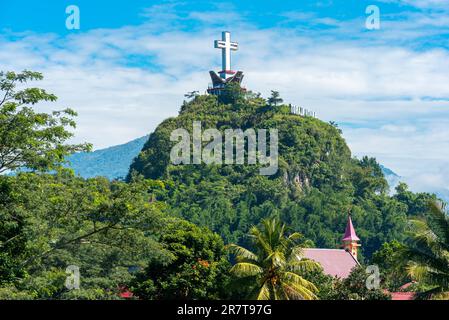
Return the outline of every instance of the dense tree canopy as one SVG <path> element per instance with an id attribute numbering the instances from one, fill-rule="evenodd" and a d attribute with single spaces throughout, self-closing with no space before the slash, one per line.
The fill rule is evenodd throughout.
<path id="1" fill-rule="evenodd" d="M 66 156 L 72 152 L 89 149 L 89 145 L 71 145 L 66 143 L 72 134 L 75 113 L 69 109 L 48 114 L 36 111 L 40 102 L 53 102 L 57 97 L 39 88 L 15 89 L 18 83 L 21 87 L 29 81 L 42 79 L 42 74 L 26 71 L 18 74 L 12 72 L 0 73 L 0 174 L 22 168 L 24 172 L 13 175 L 0 175 L 0 299 L 117 299 L 128 289 L 139 299 L 241 299 L 249 296 L 267 299 L 388 299 L 381 289 L 368 290 L 364 284 L 367 276 L 364 267 L 356 268 L 347 279 L 338 280 L 324 274 L 320 268 L 305 268 L 316 264 L 306 260 L 298 260 L 302 246 L 338 248 L 349 210 L 362 244 L 359 261 L 374 263 L 380 267 L 384 286 L 394 289 L 410 278 L 419 279 L 421 290 L 441 293 L 447 290 L 447 214 L 437 210 L 427 214 L 427 202 L 436 199 L 434 195 L 410 192 L 405 184 L 400 184 L 392 197 L 379 165 L 374 158 L 353 158 L 337 126 L 309 117 L 293 115 L 275 91 L 269 101 L 256 94 L 228 84 L 220 97 L 189 93 L 178 116 L 164 120 L 149 137 L 140 155 L 134 160 L 126 181 L 111 181 L 100 177 L 85 179 L 75 176 L 71 170 L 60 168 Z M 271 176 L 260 175 L 260 165 L 171 165 L 170 160 L 170 132 L 182 127 L 191 133 L 193 121 L 201 121 L 203 129 L 215 128 L 222 132 L 227 129 L 277 129 L 279 133 L 279 169 Z M 80 274 L 80 287 L 73 289 L 65 285 L 68 266 L 78 267 Z M 409 239 L 406 232 L 408 216 L 418 220 L 425 216 L 428 223 L 417 223 L 418 229 Z M 409 275 L 397 269 L 399 260 L 409 267 Z M 225 249 L 230 242 L 234 255 L 230 257 Z M 304 236 L 298 243 L 298 231 Z"/>
<path id="2" fill-rule="evenodd" d="M 44 79 L 41 73 L 25 71 L 21 73 L 7 72 L 0 72 L 0 173 L 23 167 L 35 170 L 44 170 L 53 169 L 63 162 L 66 155 L 78 151 L 90 150 L 90 145 L 86 144 L 76 145 L 64 144 L 74 134 L 67 130 L 75 127 L 74 118 L 77 113 L 70 109 L 66 109 L 49 114 L 35 111 L 35 106 L 41 102 L 53 102 L 57 100 L 56 96 L 38 88 L 27 88 L 17 91 L 17 85 L 23 85 L 30 81 Z"/>
<path id="3" fill-rule="evenodd" d="M 227 243 L 245 244 L 245 235 L 251 225 L 256 225 L 264 218 L 276 216 L 319 246 L 333 248 L 339 246 L 348 212 L 352 212 L 357 231 L 362 240 L 362 255 L 368 258 L 385 242 L 393 240 L 404 240 L 404 230 L 413 200 L 406 202 L 401 196 L 391 197 L 388 193 L 388 185 L 377 162 L 372 158 L 365 157 L 360 160 L 353 158 L 338 128 L 314 118 L 291 114 L 288 105 L 271 106 L 258 95 L 248 93 L 232 103 L 222 103 L 213 96 L 198 96 L 183 105 L 178 117 L 164 120 L 150 136 L 142 151 L 131 166 L 131 172 L 136 172 L 148 178 L 170 181 L 164 198 L 175 214 L 201 226 L 206 226 L 221 235 Z M 192 133 L 192 121 L 201 121 L 202 129 L 217 128 L 222 132 L 229 128 L 276 128 L 279 132 L 279 171 L 273 176 L 260 176 L 257 165 L 199 165 L 175 166 L 170 163 L 170 151 L 174 143 L 170 141 L 170 134 L 174 129 L 183 128 Z"/>
<path id="4" fill-rule="evenodd" d="M 22 173 L 15 177 L 0 177 L 3 184 L 8 186 L 9 199 L 4 200 L 1 208 L 0 243 L 2 249 L 0 269 L 0 284 L 4 285 L 18 283 L 19 287 L 29 290 L 34 297 L 55 298 L 68 293 L 64 291 L 64 286 L 58 286 L 57 292 L 47 288 L 48 280 L 55 277 L 55 281 L 62 281 L 66 279 L 65 270 L 68 265 L 77 265 L 80 269 L 83 289 L 116 289 L 131 278 L 130 269 L 144 267 L 150 257 L 167 255 L 154 237 L 161 228 L 164 206 L 156 202 L 151 202 L 151 182 L 142 180 L 127 184 L 122 182 L 110 182 L 103 178 L 85 179 L 75 177 L 67 170 L 54 175 Z M 26 275 L 33 274 L 32 278 Z"/>
<path id="5" fill-rule="evenodd" d="M 133 279 L 131 289 L 139 298 L 150 299 L 210 299 L 225 298 L 230 295 L 225 290 L 227 285 L 229 264 L 222 240 L 219 236 L 204 228 L 200 228 L 191 223 L 177 219 L 169 222 L 158 240 L 170 254 L 170 259 L 164 261 L 157 257 L 151 259 L 147 267 Z"/>

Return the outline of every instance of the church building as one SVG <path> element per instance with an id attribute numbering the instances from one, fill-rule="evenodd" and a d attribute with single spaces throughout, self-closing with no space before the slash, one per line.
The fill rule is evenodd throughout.
<path id="1" fill-rule="evenodd" d="M 348 217 L 345 233 L 342 239 L 342 249 L 332 249 L 310 248 L 305 248 L 303 251 L 303 257 L 313 260 L 321 264 L 324 272 L 325 273 L 332 276 L 343 279 L 349 276 L 352 269 L 359 264 L 357 257 L 357 251 L 360 246 L 359 242 L 360 240 L 356 234 L 350 215 Z"/>

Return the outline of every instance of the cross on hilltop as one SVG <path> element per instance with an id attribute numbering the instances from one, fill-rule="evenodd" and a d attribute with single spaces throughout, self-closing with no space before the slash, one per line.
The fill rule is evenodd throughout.
<path id="1" fill-rule="evenodd" d="M 211 77 L 212 83 L 212 87 L 209 87 L 207 91 L 210 94 L 216 95 L 220 95 L 226 84 L 233 82 L 240 84 L 243 79 L 243 72 L 241 71 L 236 72 L 231 70 L 231 51 L 237 51 L 239 46 L 237 42 L 231 42 L 231 34 L 227 31 L 222 31 L 222 40 L 214 40 L 214 47 L 222 50 L 222 70 L 217 73 L 220 75 L 219 77 L 215 71 L 209 71 Z"/>
<path id="2" fill-rule="evenodd" d="M 231 75 L 235 73 L 231 69 L 231 51 L 238 51 L 238 43 L 234 42 L 231 42 L 230 32 L 224 31 L 222 34 L 222 40 L 215 40 L 214 44 L 216 49 L 217 48 L 222 50 L 222 69 L 219 73 L 222 79 L 226 79 L 227 75 Z"/>

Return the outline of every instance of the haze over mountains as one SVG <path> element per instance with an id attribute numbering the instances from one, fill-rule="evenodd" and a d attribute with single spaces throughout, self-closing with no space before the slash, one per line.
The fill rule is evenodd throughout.
<path id="1" fill-rule="evenodd" d="M 138 155 L 149 136 L 144 136 L 131 141 L 124 144 L 113 146 L 88 153 L 84 152 L 71 155 L 68 159 L 70 163 L 69 167 L 73 169 L 77 175 L 79 175 L 84 178 L 91 178 L 97 176 L 103 176 L 109 179 L 114 179 L 125 178 L 128 172 L 132 160 Z"/>

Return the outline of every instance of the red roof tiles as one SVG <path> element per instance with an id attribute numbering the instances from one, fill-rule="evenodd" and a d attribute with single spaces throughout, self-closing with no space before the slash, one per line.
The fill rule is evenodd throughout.
<path id="1" fill-rule="evenodd" d="M 390 295 L 391 293 L 392 300 L 413 300 L 415 295 L 415 293 L 413 292 L 391 292 Z"/>
<path id="2" fill-rule="evenodd" d="M 303 253 L 304 257 L 315 261 L 321 264 L 323 268 L 324 273 L 336 277 L 343 279 L 349 276 L 350 273 L 353 268 L 359 264 L 355 259 L 350 253 L 345 250 L 341 249 L 325 249 L 311 248 L 307 248 L 303 249 Z"/>

